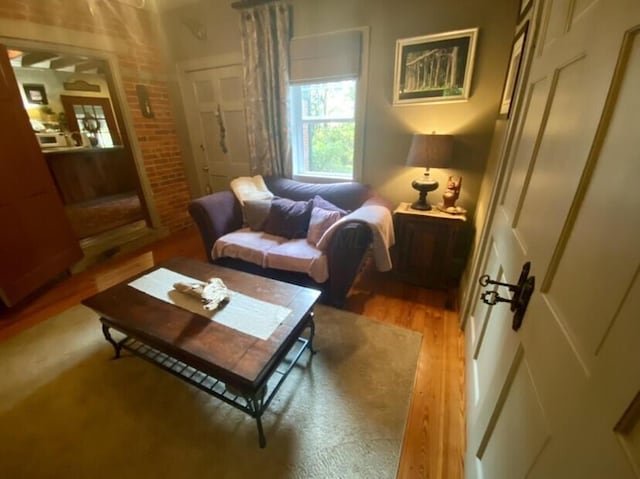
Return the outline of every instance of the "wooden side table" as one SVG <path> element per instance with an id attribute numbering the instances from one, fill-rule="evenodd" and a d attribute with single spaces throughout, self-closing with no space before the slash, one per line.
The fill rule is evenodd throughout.
<path id="1" fill-rule="evenodd" d="M 394 225 L 396 240 L 393 252 L 394 275 L 400 280 L 428 288 L 447 290 L 447 307 L 451 308 L 454 302 L 452 293 L 458 285 L 466 260 L 468 237 L 467 219 L 465 215 L 452 215 L 436 209 L 425 211 L 410 209 L 410 203 L 401 203 L 394 212 Z"/>

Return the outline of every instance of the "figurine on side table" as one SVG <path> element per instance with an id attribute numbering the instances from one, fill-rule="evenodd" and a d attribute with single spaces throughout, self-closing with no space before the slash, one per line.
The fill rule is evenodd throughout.
<path id="1" fill-rule="evenodd" d="M 462 177 L 457 177 L 449 176 L 447 183 L 447 188 L 443 195 L 443 203 L 437 206 L 441 211 L 452 214 L 462 214 L 467 213 L 465 209 L 455 204 L 459 197 L 462 183 Z"/>

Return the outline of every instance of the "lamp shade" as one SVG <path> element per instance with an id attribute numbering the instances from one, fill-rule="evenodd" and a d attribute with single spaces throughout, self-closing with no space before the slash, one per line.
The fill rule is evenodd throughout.
<path id="1" fill-rule="evenodd" d="M 453 145 L 453 135 L 424 134 L 414 134 L 409 153 L 405 164 L 409 166 L 431 168 L 445 168 L 450 165 L 452 159 Z"/>

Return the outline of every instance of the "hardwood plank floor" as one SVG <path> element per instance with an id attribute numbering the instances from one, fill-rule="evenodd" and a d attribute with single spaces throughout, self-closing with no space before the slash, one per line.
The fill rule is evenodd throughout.
<path id="1" fill-rule="evenodd" d="M 458 313 L 444 309 L 445 294 L 405 284 L 393 279 L 390 273 L 381 273 L 367 266 L 351 291 L 345 309 L 384 322 L 420 332 L 423 336 L 412 399 L 406 427 L 398 473 L 398 479 L 416 478 L 459 479 L 464 476 L 465 426 L 464 406 L 465 402 L 464 371 L 464 337 L 458 326 Z M 205 256 L 198 232 L 194 228 L 171 236 L 134 252 L 121 256 L 70 277 L 59 279 L 16 308 L 0 310 L 0 342 L 78 303 L 82 300 L 173 256 L 188 256 L 204 260 Z"/>
<path id="2" fill-rule="evenodd" d="M 352 289 L 345 309 L 388 323 L 420 332 L 423 336 L 412 400 L 407 422 L 397 479 L 418 478 L 459 479 L 464 477 L 465 427 L 464 336 L 458 325 L 458 313 L 444 309 L 447 294 L 402 283 L 393 279 L 390 273 L 380 273 L 368 267 Z"/>

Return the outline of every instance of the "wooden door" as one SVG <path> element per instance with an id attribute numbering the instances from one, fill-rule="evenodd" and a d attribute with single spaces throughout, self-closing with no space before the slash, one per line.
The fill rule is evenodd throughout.
<path id="1" fill-rule="evenodd" d="M 60 99 L 64 109 L 68 124 L 69 131 L 86 133 L 90 136 L 95 138 L 97 142 L 97 146 L 105 147 L 109 147 L 122 144 L 117 124 L 112 108 L 110 100 L 104 97 L 92 97 L 80 96 L 60 95 Z"/>
<path id="2" fill-rule="evenodd" d="M 83 256 L 66 215 L 40 148 L 30 126 L 28 116 L 22 104 L 15 77 L 9 62 L 6 48 L 0 44 L 0 145 L 0 223 L 2 230 L 0 237 L 0 297 L 7 306 L 11 306 L 63 271 Z"/>
<path id="3" fill-rule="evenodd" d="M 636 0 L 545 1 L 533 60 L 527 77 L 513 141 L 505 167 L 506 174 L 490 229 L 483 271 L 499 281 L 515 283 L 524 261 L 531 261 L 537 285 L 520 331 L 511 328 L 512 315 L 507 305 L 488 306 L 478 300 L 467 322 L 467 412 L 468 438 L 465 471 L 468 478 L 503 479 L 640 478 L 640 215 L 640 190 L 635 183 L 640 176 L 638 120 L 640 109 L 640 3 Z M 500 286 L 499 295 L 509 298 L 510 292 Z"/>
<path id="4" fill-rule="evenodd" d="M 190 98 L 185 99 L 187 120 L 191 137 L 192 149 L 197 162 L 202 190 L 206 193 L 228 189 L 230 180 L 239 176 L 248 176 L 250 172 L 245 120 L 242 81 L 242 67 L 238 65 L 214 68 L 187 73 L 186 77 L 189 88 L 187 94 Z"/>

